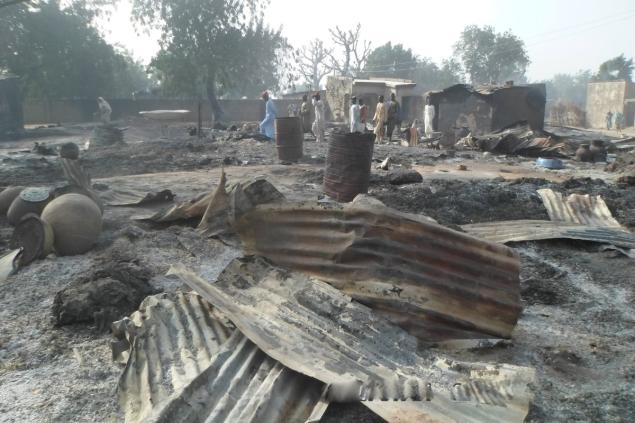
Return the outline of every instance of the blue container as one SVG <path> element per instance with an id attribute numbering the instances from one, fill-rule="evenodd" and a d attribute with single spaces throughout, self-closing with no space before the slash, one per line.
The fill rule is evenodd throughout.
<path id="1" fill-rule="evenodd" d="M 560 159 L 538 158 L 536 162 L 538 166 L 550 169 L 561 169 L 565 168 L 563 163 Z"/>

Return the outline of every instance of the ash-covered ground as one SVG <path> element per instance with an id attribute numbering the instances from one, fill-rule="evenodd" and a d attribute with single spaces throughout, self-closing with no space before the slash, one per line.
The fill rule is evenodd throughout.
<path id="1" fill-rule="evenodd" d="M 157 226 L 130 219 L 152 210 L 136 207 L 107 207 L 104 216 L 104 230 L 95 249 L 84 255 L 69 257 L 50 256 L 32 264 L 0 284 L 0 422 L 82 422 L 123 420 L 117 402 L 117 381 L 123 367 L 112 362 L 110 348 L 112 336 L 89 323 L 55 327 L 51 309 L 56 293 L 106 263 L 123 258 L 150 271 L 150 285 L 156 290 L 186 289 L 176 280 L 163 275 L 171 264 L 182 263 L 211 280 L 241 251 L 218 240 L 201 238 L 191 226 L 174 224 Z M 635 261 L 590 242 L 560 240 L 513 243 L 521 257 L 521 284 L 523 312 L 511 340 L 467 349 L 450 349 L 447 353 L 464 360 L 509 363 L 536 368 L 537 380 L 531 391 L 536 395 L 527 422 L 590 421 L 635 422 Z M 563 193 L 600 194 L 619 223 L 635 228 L 635 191 L 631 185 L 616 183 L 619 173 L 606 173 L 603 165 L 567 162 L 565 170 L 551 171 L 535 167 L 532 159 L 406 147 L 395 145 L 376 145 L 374 156 L 379 162 L 390 155 L 393 170 L 373 169 L 369 194 L 395 209 L 427 215 L 448 226 L 490 221 L 549 218 L 535 189 L 550 188 Z M 327 145 L 305 140 L 303 161 L 293 165 L 278 164 L 274 143 L 238 137 L 242 134 L 220 131 L 201 140 L 187 135 L 184 128 L 173 128 L 171 139 L 160 139 L 158 128 L 142 121 L 129 121 L 125 146 L 93 147 L 82 153 L 82 164 L 96 183 L 113 188 L 157 191 L 170 188 L 181 202 L 214 189 L 223 165 L 230 181 L 264 175 L 288 198 L 314 201 L 320 194 Z M 65 180 L 56 157 L 30 153 L 34 138 L 0 145 L 0 185 L 49 186 Z M 382 421 L 362 405 L 331 405 L 323 421 L 369 422 Z M 90 127 L 73 127 L 36 140 L 49 146 L 70 141 L 83 145 L 90 136 Z M 415 169 L 424 177 L 422 182 L 393 186 L 390 176 L 394 169 Z M 12 231 L 5 218 L 0 218 L 0 249 L 7 250 Z"/>

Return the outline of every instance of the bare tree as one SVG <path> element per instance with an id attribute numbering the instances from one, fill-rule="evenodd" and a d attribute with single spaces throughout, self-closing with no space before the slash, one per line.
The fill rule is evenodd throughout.
<path id="1" fill-rule="evenodd" d="M 319 90 L 322 79 L 331 71 L 326 59 L 329 58 L 332 52 L 330 49 L 325 48 L 323 41 L 316 39 L 309 43 L 309 45 L 303 47 L 295 53 L 297 70 L 304 78 L 306 82 L 311 85 L 311 89 Z"/>
<path id="2" fill-rule="evenodd" d="M 338 58 L 332 51 L 329 55 L 331 69 L 344 76 L 354 76 L 360 73 L 364 66 L 371 50 L 371 42 L 366 40 L 361 40 L 361 25 L 359 22 L 354 29 L 342 30 L 337 26 L 333 29 L 329 29 L 333 43 L 342 51 L 342 56 Z"/>

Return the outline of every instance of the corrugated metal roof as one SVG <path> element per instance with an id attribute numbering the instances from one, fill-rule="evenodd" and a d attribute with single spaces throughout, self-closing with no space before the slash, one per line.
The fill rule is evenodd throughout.
<path id="1" fill-rule="evenodd" d="M 569 238 L 610 244 L 631 249 L 635 248 L 635 235 L 622 229 L 603 226 L 591 226 L 572 223 L 532 220 L 518 220 L 516 221 L 505 221 L 471 224 L 460 226 L 463 230 L 472 235 L 489 241 L 502 243 L 524 241 Z"/>
<path id="2" fill-rule="evenodd" d="M 270 356 L 290 368 L 329 384 L 342 385 L 375 381 L 387 386 L 393 380 L 422 381 L 429 391 L 424 401 L 364 401 L 365 405 L 391 422 L 420 421 L 503 422 L 522 421 L 526 415 L 530 395 L 526 384 L 534 378 L 532 369 L 503 365 L 489 366 L 481 364 L 455 362 L 436 354 L 424 352 L 417 353 L 417 340 L 378 316 L 370 309 L 353 301 L 340 291 L 319 280 L 297 273 L 271 267 L 264 259 L 251 257 L 232 261 L 212 285 L 182 268 L 172 269 L 170 273 L 175 274 L 231 319 L 241 332 Z M 456 383 L 481 387 L 466 402 L 456 396 Z"/>
<path id="3" fill-rule="evenodd" d="M 118 385 L 119 400 L 127 422 L 189 422 L 196 421 L 219 422 L 251 422 L 276 421 L 305 422 L 311 417 L 318 420 L 327 406 L 321 399 L 325 384 L 288 369 L 266 355 L 238 331 L 232 333 L 212 306 L 195 293 L 179 294 L 172 298 L 165 294 L 148 297 L 131 317 L 114 324 L 115 333 L 129 342 L 129 348 L 118 352 L 114 358 L 127 363 Z"/>
<path id="4" fill-rule="evenodd" d="M 490 336 L 510 337 L 521 310 L 519 294 L 519 257 L 512 249 L 485 241 L 387 208 L 355 206 L 339 209 L 305 205 L 283 205 L 260 206 L 245 214 L 235 225 L 247 253 L 264 256 L 281 266 L 306 272 L 328 282 L 421 338 L 430 339 L 464 338 Z"/>
<path id="5" fill-rule="evenodd" d="M 550 218 L 554 222 L 560 222 L 575 223 L 583 225 L 600 226 L 618 228 L 622 228 L 618 221 L 613 217 L 605 202 L 600 196 L 596 196 L 573 194 L 564 199 L 561 193 L 548 189 L 539 189 L 537 191 L 541 198 Z"/>
<path id="6" fill-rule="evenodd" d="M 489 96 L 503 90 L 534 89 L 543 84 L 537 83 L 539 84 L 533 84 L 513 85 L 509 86 L 505 85 L 482 85 L 474 87 L 474 86 L 467 84 L 455 84 L 442 90 L 429 91 L 427 95 L 441 95 L 450 93 L 454 91 L 458 91 L 463 90 L 469 93 L 477 94 L 483 96 Z"/>

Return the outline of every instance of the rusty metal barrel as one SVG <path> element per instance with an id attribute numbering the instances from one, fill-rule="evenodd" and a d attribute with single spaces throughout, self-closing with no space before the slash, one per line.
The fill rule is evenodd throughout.
<path id="1" fill-rule="evenodd" d="M 326 161 L 326 167 L 324 179 L 324 193 L 337 201 L 346 202 L 352 201 L 357 195 L 368 191 L 375 135 L 371 133 L 335 133 L 330 136 Z"/>
<path id="2" fill-rule="evenodd" d="M 301 119 L 298 117 L 282 117 L 275 119 L 275 136 L 278 155 L 279 160 L 283 162 L 296 162 L 303 156 L 303 139 L 304 137 Z"/>

